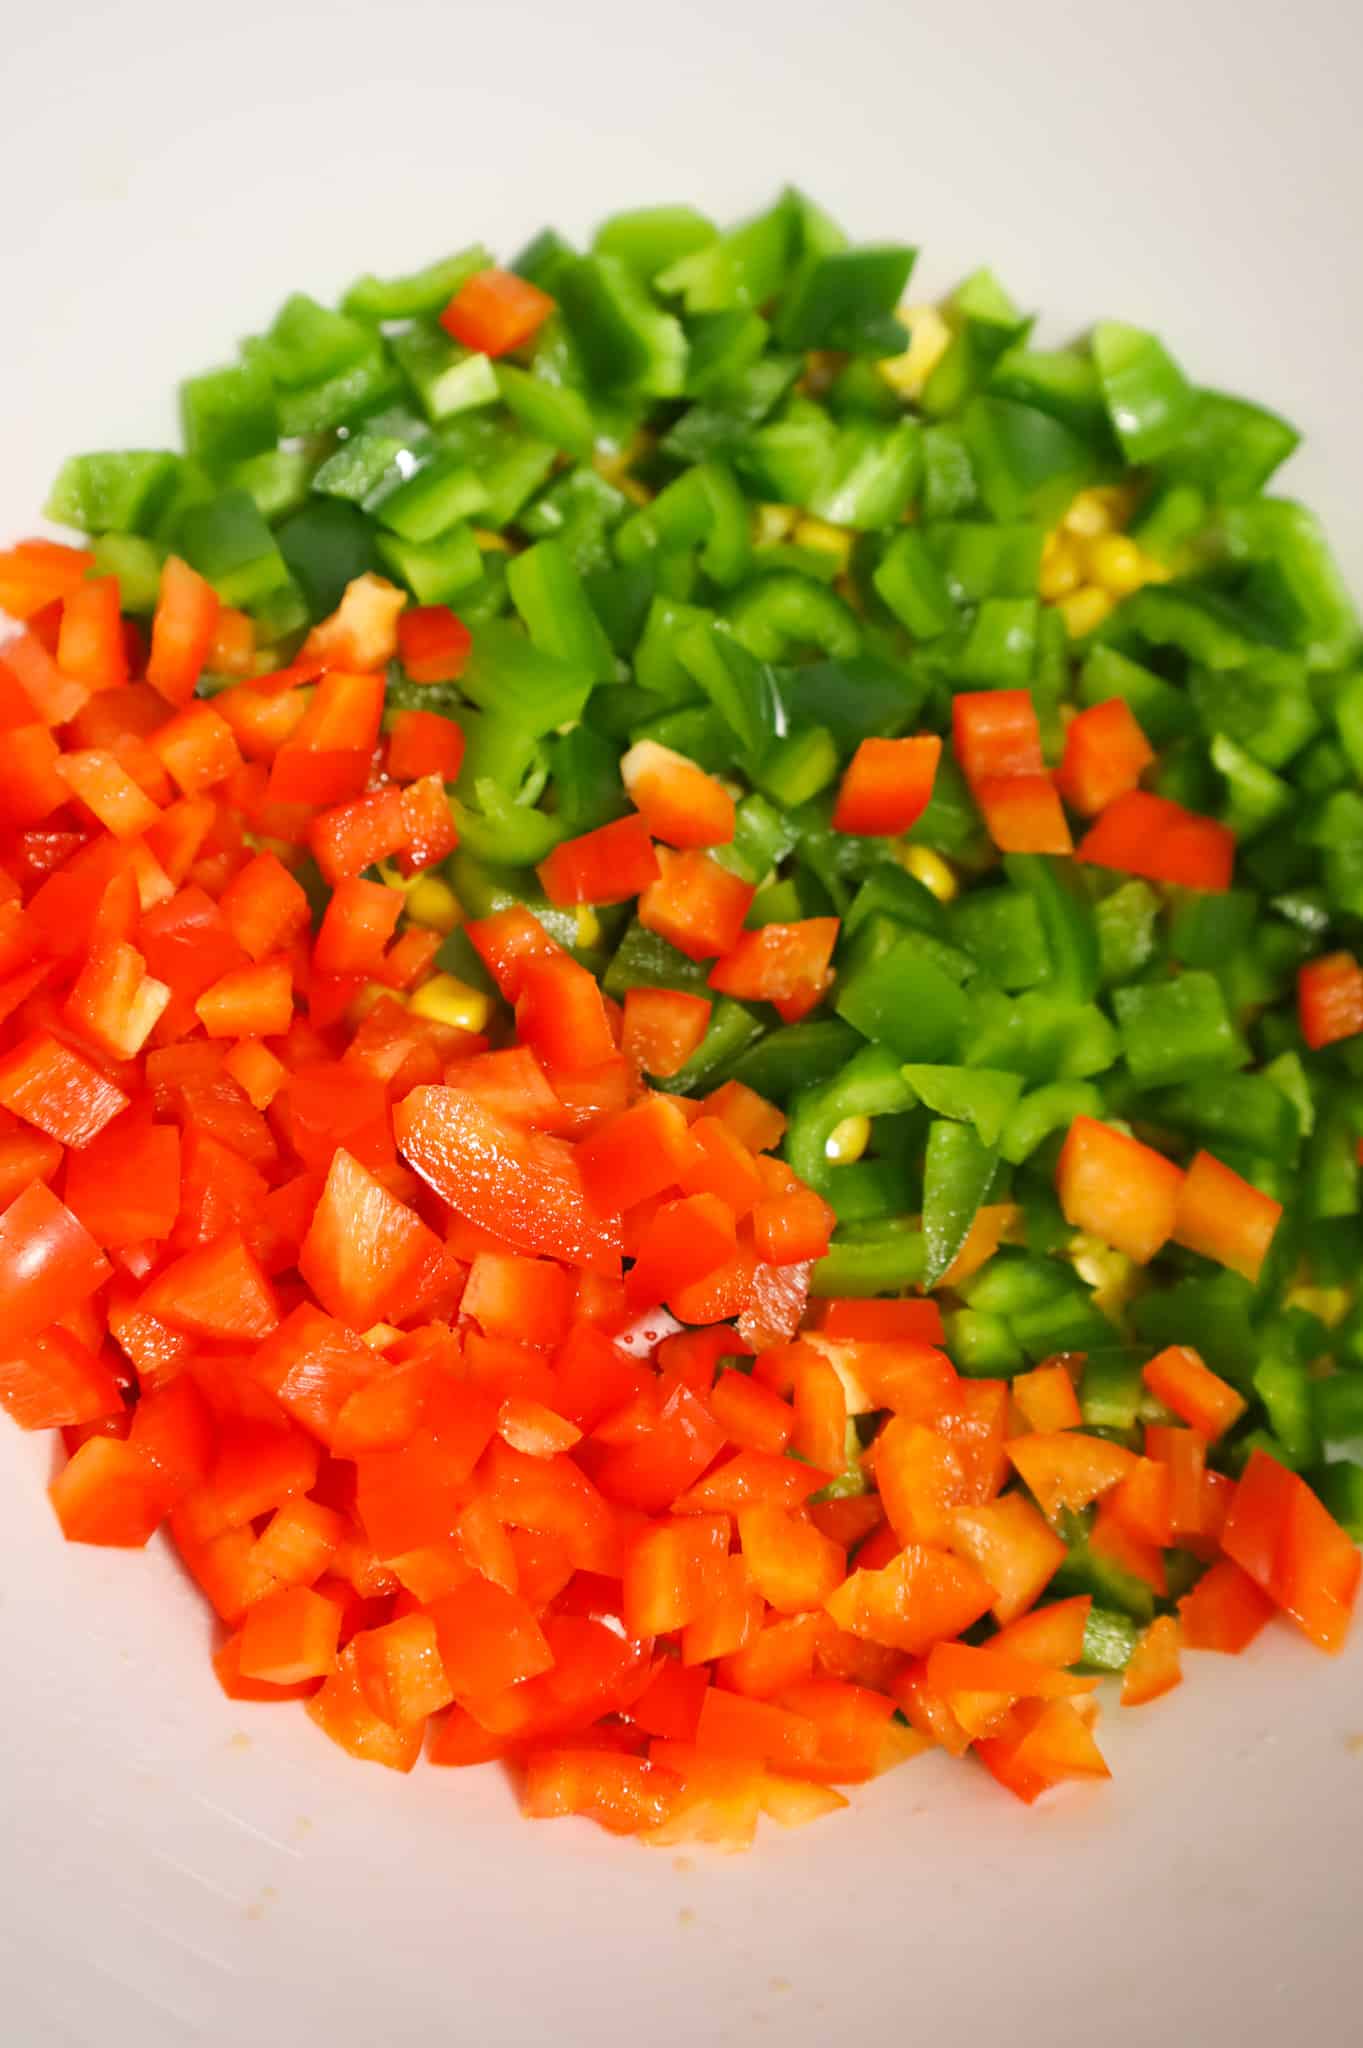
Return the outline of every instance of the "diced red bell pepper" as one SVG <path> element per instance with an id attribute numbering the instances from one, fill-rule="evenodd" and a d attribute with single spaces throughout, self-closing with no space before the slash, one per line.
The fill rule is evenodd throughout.
<path id="1" fill-rule="evenodd" d="M 554 300 L 532 283 L 513 272 L 491 267 L 475 273 L 454 295 L 438 317 L 446 332 L 462 346 L 496 358 L 519 348 L 532 339 L 554 308 Z"/>
<path id="2" fill-rule="evenodd" d="M 396 1198 L 343 1147 L 334 1153 L 323 1193 L 298 1256 L 299 1270 L 326 1310 L 359 1331 L 401 1306 L 424 1266 L 441 1255 L 440 1241 L 416 1213 Z"/>
<path id="3" fill-rule="evenodd" d="M 1240 1393 L 1207 1367 L 1197 1352 L 1186 1346 L 1169 1346 L 1143 1367 L 1143 1379 L 1155 1397 L 1208 1440 L 1215 1440 L 1237 1421 L 1248 1405 Z"/>
<path id="4" fill-rule="evenodd" d="M 731 1442 L 741 1448 L 778 1456 L 790 1443 L 794 1424 L 793 1410 L 789 1404 L 742 1372 L 730 1370 L 721 1373 L 710 1398 L 711 1411 Z"/>
<path id="5" fill-rule="evenodd" d="M 1076 859 L 1152 880 L 1213 892 L 1225 891 L 1231 886 L 1236 844 L 1233 833 L 1218 821 L 1190 812 L 1173 800 L 1137 789 L 1117 798 L 1098 817 L 1076 849 Z"/>
<path id="6" fill-rule="evenodd" d="M 123 1413 L 119 1383 L 107 1361 L 58 1324 L 39 1334 L 5 1348 L 7 1354 L 0 1364 L 0 1405 L 21 1428 L 32 1430 L 61 1428 Z"/>
<path id="7" fill-rule="evenodd" d="M 353 1399 L 383 1371 L 383 1360 L 343 1324 L 304 1301 L 263 1342 L 252 1361 L 251 1374 L 299 1424 L 326 1443 L 340 1445 L 341 1421 Z M 407 1435 L 416 1425 L 420 1401 L 413 1401 Z"/>
<path id="8" fill-rule="evenodd" d="M 734 1257 L 736 1235 L 732 1213 L 715 1195 L 701 1194 L 660 1205 L 645 1227 L 625 1283 L 627 1304 L 638 1311 L 666 1301 L 671 1307 L 686 1289 L 697 1285 Z"/>
<path id="9" fill-rule="evenodd" d="M 514 1125 L 449 1088 L 418 1087 L 393 1109 L 394 1132 L 402 1152 L 422 1178 L 459 1213 L 521 1249 L 610 1274 L 619 1272 L 619 1221 L 590 1207 L 575 1149 L 561 1139 Z"/>
<path id="10" fill-rule="evenodd" d="M 149 743 L 179 789 L 187 796 L 200 795 L 226 781 L 241 765 L 241 758 L 231 726 L 205 702 L 194 702 L 151 735 Z"/>
<path id="11" fill-rule="evenodd" d="M 758 1200 L 751 1211 L 755 1249 L 767 1264 L 778 1267 L 819 1259 L 827 1253 L 836 1218 L 835 1212 L 811 1187 L 797 1186 L 785 1194 Z"/>
<path id="12" fill-rule="evenodd" d="M 218 906 L 235 940 L 255 962 L 287 951 L 311 920 L 306 892 L 273 853 L 260 853 L 247 863 L 224 889 Z"/>
<path id="13" fill-rule="evenodd" d="M 147 831 L 160 817 L 160 809 L 143 792 L 112 753 L 104 750 L 88 749 L 65 753 L 56 764 L 55 771 L 73 796 L 116 838 L 131 839 Z"/>
<path id="14" fill-rule="evenodd" d="M 666 1080 L 679 1071 L 703 1041 L 713 1008 L 709 998 L 666 988 L 634 987 L 626 992 L 621 1043 L 623 1050 L 642 1073 Z"/>
<path id="15" fill-rule="evenodd" d="M 1039 722 L 1030 690 L 1025 689 L 958 691 L 952 699 L 953 746 L 962 771 L 972 788 L 987 779 L 1040 776 L 1044 771 Z"/>
<path id="16" fill-rule="evenodd" d="M 51 1483 L 48 1493 L 67 1541 L 123 1548 L 142 1548 L 159 1526 L 167 1510 L 155 1471 L 132 1445 L 113 1437 L 95 1436 L 84 1442 Z"/>
<path id="17" fill-rule="evenodd" d="M 942 743 L 935 734 L 895 739 L 870 737 L 861 741 L 842 779 L 832 817 L 833 830 L 856 835 L 889 835 L 907 832 L 922 814 L 932 796 Z"/>
<path id="18" fill-rule="evenodd" d="M 116 1119 L 84 1149 L 72 1152 L 67 1162 L 66 1197 L 69 1206 L 95 1238 L 107 1247 L 168 1238 L 179 1214 L 181 1178 L 181 1134 L 175 1126 L 135 1120 L 135 1114 Z"/>
<path id="19" fill-rule="evenodd" d="M 93 692 L 116 688 L 128 681 L 128 665 L 122 626 L 118 578 L 106 576 L 91 579 L 70 590 L 64 600 L 56 656 L 60 669 Z"/>
<path id="20" fill-rule="evenodd" d="M 1091 1596 L 1080 1594 L 1032 1610 L 1000 1628 L 991 1646 L 1040 1663 L 1069 1668 L 1082 1662 L 1084 1639 L 1092 1603 Z"/>
<path id="21" fill-rule="evenodd" d="M 903 1340 L 938 1346 L 944 1341 L 944 1328 L 940 1309 L 934 1300 L 866 1300 L 833 1298 L 816 1305 L 815 1324 L 828 1339 L 879 1342 Z"/>
<path id="22" fill-rule="evenodd" d="M 626 1550 L 622 1583 L 624 1622 L 631 1635 L 651 1637 L 681 1630 L 703 1611 L 724 1585 L 729 1555 L 729 1525 L 726 1517 L 694 1517 L 664 1520 L 643 1529 Z"/>
<path id="23" fill-rule="evenodd" d="M 435 1623 L 429 1614 L 409 1613 L 373 1630 L 360 1631 L 354 1638 L 357 1674 L 368 1701 L 384 1721 L 398 1729 L 424 1723 L 428 1716 L 450 1705 L 454 1694 L 440 1655 Z"/>
<path id="24" fill-rule="evenodd" d="M 645 1835 L 659 1831 L 675 1811 L 682 1785 L 677 1775 L 659 1763 L 642 1758 L 588 1749 L 558 1747 L 533 1751 L 527 1759 L 521 1797 L 521 1813 L 540 1819 L 577 1815 L 588 1818 L 608 1832 L 619 1835 Z"/>
<path id="25" fill-rule="evenodd" d="M 524 1343 L 552 1346 L 562 1341 L 568 1333 L 575 1291 L 571 1276 L 554 1261 L 481 1252 L 473 1261 L 461 1305 L 461 1315 L 473 1318 L 487 1334 L 513 1337 Z"/>
<path id="26" fill-rule="evenodd" d="M 795 1022 L 815 1005 L 830 984 L 829 966 L 839 930 L 838 918 L 811 918 L 788 924 L 768 924 L 746 933 L 716 962 L 709 975 L 709 985 L 718 991 L 747 1001 L 771 1001 L 786 1022 Z"/>
<path id="27" fill-rule="evenodd" d="M 1222 1549 L 1278 1607 L 1289 1614 L 1308 1637 L 1326 1650 L 1339 1651 L 1346 1639 L 1357 1596 L 1363 1557 L 1307 1484 L 1261 1450 L 1255 1450 L 1242 1477 L 1222 1535 Z"/>
<path id="28" fill-rule="evenodd" d="M 1141 773 L 1154 762 L 1155 755 L 1125 699 L 1114 698 L 1077 712 L 1066 728 L 1064 756 L 1054 779 L 1065 802 L 1084 816 L 1095 816 L 1138 786 Z"/>
<path id="29" fill-rule="evenodd" d="M 978 1569 L 993 1589 L 992 1611 L 1002 1624 L 1013 1623 L 1033 1605 L 1064 1561 L 1065 1545 L 1021 1493 L 1010 1492 L 993 1501 L 956 1508 L 951 1515 L 950 1546 Z"/>
<path id="30" fill-rule="evenodd" d="M 199 676 L 214 645 L 221 608 L 219 598 L 210 584 L 179 557 L 171 554 L 163 565 L 159 596 L 152 624 L 151 648 L 146 671 L 147 681 L 171 704 L 182 707 L 192 698 Z"/>
<path id="31" fill-rule="evenodd" d="M 1184 1647 L 1238 1655 L 1257 1637 L 1274 1612 L 1274 1602 L 1238 1564 L 1228 1557 L 1216 1561 L 1178 1605 Z"/>
<path id="32" fill-rule="evenodd" d="M 951 1539 L 952 1511 L 964 1500 L 966 1488 L 962 1466 L 951 1444 L 924 1425 L 893 1415 L 875 1440 L 874 1459 L 876 1483 L 886 1515 L 900 1546 L 911 1542 L 945 1544 Z"/>
<path id="33" fill-rule="evenodd" d="M 640 923 L 692 959 L 701 960 L 729 953 L 738 942 L 757 890 L 700 850 L 675 852 L 665 848 L 656 851 L 660 873 L 640 896 L 637 913 Z"/>
<path id="34" fill-rule="evenodd" d="M 129 1097 L 100 1069 L 50 1033 L 36 1031 L 0 1059 L 0 1105 L 64 1145 L 78 1148 L 90 1143 L 128 1105 Z"/>
<path id="35" fill-rule="evenodd" d="M 642 816 L 649 834 L 673 848 L 702 848 L 731 842 L 735 832 L 735 805 L 723 784 L 685 757 L 651 740 L 641 740 L 626 752 L 619 767 L 626 791 Z"/>
<path id="36" fill-rule="evenodd" d="M 537 873 L 549 900 L 557 905 L 608 904 L 626 901 L 644 891 L 659 877 L 659 863 L 645 819 L 637 815 L 630 815 L 559 844 L 539 866 Z"/>
<path id="37" fill-rule="evenodd" d="M 1150 1147 L 1086 1116 L 1075 1117 L 1061 1152 L 1056 1171 L 1057 1190 L 1066 1221 L 1143 1264 L 1152 1259 L 1173 1234 L 1183 1185 L 1182 1171 Z"/>
<path id="38" fill-rule="evenodd" d="M 1283 1212 L 1281 1203 L 1264 1193 L 1205 1151 L 1197 1152 L 1179 1186 L 1173 1233 L 1176 1242 L 1237 1272 L 1252 1283 L 1257 1281 Z"/>
<path id="39" fill-rule="evenodd" d="M 1072 851 L 1072 840 L 1055 785 L 1047 773 L 986 777 L 973 785 L 973 792 L 994 845 L 1003 852 L 1067 855 Z"/>
<path id="40" fill-rule="evenodd" d="M 194 1009 L 210 1038 L 281 1037 L 287 1034 L 294 1014 L 292 975 L 288 961 L 275 958 L 228 971 L 195 999 Z"/>
<path id="41" fill-rule="evenodd" d="M 1054 1521 L 1063 1508 L 1078 1512 L 1128 1475 L 1136 1461 L 1133 1453 L 1118 1444 L 1077 1432 L 1067 1431 L 1044 1435 L 1031 1435 L 1010 1440 L 1006 1453 L 1049 1520 Z"/>
<path id="42" fill-rule="evenodd" d="M 587 969 L 560 951 L 552 957 L 528 959 L 521 965 L 516 1009 L 519 1040 L 551 1068 L 574 1073 L 600 1066 L 615 1057 L 616 1043 L 600 986 Z"/>
<path id="43" fill-rule="evenodd" d="M 0 750 L 0 813 L 15 830 L 36 825 L 67 803 L 71 790 L 56 770 L 61 751 L 45 724 L 34 723 L 6 730 Z"/>
<path id="44" fill-rule="evenodd" d="M 603 1211 L 622 1211 L 678 1185 L 682 1174 L 696 1162 L 699 1150 L 679 1106 L 669 1098 L 652 1094 L 584 1139 L 578 1148 L 577 1161 L 589 1197 Z"/>
<path id="45" fill-rule="evenodd" d="M 122 943 L 97 945 L 87 957 L 66 1001 L 65 1015 L 86 1040 L 115 1060 L 128 1060 L 139 1054 L 171 1000 L 171 988 L 147 974 L 145 958 L 133 947 Z"/>
<path id="46" fill-rule="evenodd" d="M 411 1771 L 421 1754 L 424 1735 L 423 1722 L 395 1729 L 374 1711 L 360 1681 L 356 1649 L 353 1640 L 341 1651 L 336 1670 L 306 1704 L 307 1715 L 334 1742 L 355 1759 L 375 1762 L 404 1773 Z"/>
<path id="47" fill-rule="evenodd" d="M 840 1629 L 893 1649 L 921 1656 L 937 1641 L 956 1636 L 986 1612 L 995 1597 L 993 1589 L 973 1565 L 942 1550 L 916 1544 L 906 1546 L 890 1564 L 879 1570 L 857 1569 L 825 1600 L 828 1611 Z"/>
<path id="48" fill-rule="evenodd" d="M 1052 1362 L 1015 1376 L 1011 1383 L 1012 1398 L 1029 1431 L 1046 1433 L 1081 1426 L 1082 1414 L 1073 1379 L 1063 1363 Z"/>
<path id="49" fill-rule="evenodd" d="M 369 974 L 378 966 L 397 925 L 403 902 L 401 892 L 359 877 L 347 877 L 335 888 L 324 912 L 313 950 L 313 963 L 322 974 Z"/>
<path id="50" fill-rule="evenodd" d="M 214 1241 L 189 1252 L 158 1273 L 140 1297 L 139 1307 L 147 1314 L 188 1335 L 208 1339 L 258 1339 L 268 1334 L 280 1320 L 273 1290 L 238 1232 L 229 1232 Z"/>
<path id="51" fill-rule="evenodd" d="M 1146 1704 L 1174 1689 L 1182 1680 L 1179 1652 L 1181 1637 L 1179 1623 L 1173 1616 L 1163 1615 L 1156 1618 L 1145 1630 L 1132 1653 L 1123 1676 L 1120 1704 L 1125 1707 Z"/>
<path id="52" fill-rule="evenodd" d="M 1304 1040 L 1313 1051 L 1363 1033 L 1363 970 L 1351 952 L 1337 951 L 1306 963 L 1299 969 L 1297 989 L 1299 1019 Z"/>
<path id="53" fill-rule="evenodd" d="M 389 736 L 387 760 L 388 773 L 395 781 L 406 782 L 433 774 L 446 783 L 453 783 L 458 777 L 465 749 L 463 730 L 451 719 L 433 711 L 409 709 L 397 713 Z"/>
<path id="54" fill-rule="evenodd" d="M 90 693 L 83 683 L 65 674 L 34 631 L 23 631 L 0 647 L 0 679 L 11 679 L 19 685 L 12 715 L 0 720 L 5 728 L 30 723 L 34 715 L 49 727 L 61 726 L 76 718 L 90 699 Z"/>
<path id="55" fill-rule="evenodd" d="M 407 608 L 397 619 L 398 657 L 409 678 L 417 684 L 432 684 L 456 681 L 462 673 L 472 647 L 472 636 L 468 628 L 446 605 Z"/>
<path id="56" fill-rule="evenodd" d="M 26 620 L 82 587 L 96 560 L 91 552 L 48 540 L 29 540 L 0 553 L 0 608 L 15 619 Z"/>
<path id="57" fill-rule="evenodd" d="M 845 1559 L 842 1550 L 809 1522 L 778 1507 L 759 1506 L 743 1509 L 738 1516 L 738 1531 L 742 1551 L 753 1584 L 772 1608 L 785 1615 L 824 1606 L 844 1579 Z"/>
<path id="58" fill-rule="evenodd" d="M 704 1099 L 704 1108 L 708 1113 L 724 1122 L 737 1138 L 755 1154 L 773 1150 L 784 1136 L 787 1121 L 783 1111 L 740 1081 L 728 1081 Z"/>

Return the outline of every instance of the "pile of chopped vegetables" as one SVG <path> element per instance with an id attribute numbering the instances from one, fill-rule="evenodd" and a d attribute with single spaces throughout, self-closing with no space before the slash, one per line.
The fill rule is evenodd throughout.
<path id="1" fill-rule="evenodd" d="M 233 1700 L 294 1700 L 351 1755 L 392 1765 L 509 1763 L 531 1815 L 580 1814 L 656 1842 L 749 1840 L 761 1812 L 792 1825 L 930 1744 L 975 1759 L 1024 1801 L 1065 1779 L 1104 1776 L 1094 1688 L 1114 1672 L 1129 1706 L 1177 1685 L 1183 1649 L 1239 1653 L 1278 1610 L 1327 1651 L 1345 1640 L 1363 1536 L 1363 966 L 1363 671 L 1358 618 L 1312 514 L 1264 487 L 1297 438 L 1273 413 L 1192 382 L 1153 335 L 1115 322 L 1051 351 L 988 271 L 936 306 L 904 304 L 913 250 L 857 245 L 791 191 L 729 232 L 680 206 L 616 216 L 583 254 L 546 232 L 506 271 L 475 247 L 408 278 L 360 278 L 335 311 L 300 293 L 231 363 L 182 386 L 184 452 L 94 453 L 65 464 L 46 511 L 85 542 L 24 541 L 0 557 L 0 939 L 0 1401 L 25 1429 L 61 1428 L 70 1454 L 50 1494 L 70 1540 L 140 1547 L 162 1526 L 223 1624 L 214 1667 Z"/>

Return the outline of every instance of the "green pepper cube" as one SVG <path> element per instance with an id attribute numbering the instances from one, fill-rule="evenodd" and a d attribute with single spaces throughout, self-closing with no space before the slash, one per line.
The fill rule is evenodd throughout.
<path id="1" fill-rule="evenodd" d="M 419 324 L 393 337 L 391 345 L 394 358 L 430 420 L 438 422 L 468 410 L 497 403 L 500 393 L 493 365 L 486 355 L 460 348 L 437 328 Z"/>
<path id="2" fill-rule="evenodd" d="M 1123 1053 L 1134 1081 L 1142 1088 L 1164 1086 L 1234 1069 L 1246 1063 L 1246 1050 L 1230 1018 L 1219 983 L 1210 972 L 1190 970 L 1169 981 L 1131 985 L 1115 990 L 1113 998 Z"/>

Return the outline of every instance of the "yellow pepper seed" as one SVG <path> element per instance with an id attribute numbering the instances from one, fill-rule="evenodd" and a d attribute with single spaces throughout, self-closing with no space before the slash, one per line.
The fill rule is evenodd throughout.
<path id="1" fill-rule="evenodd" d="M 1078 587 L 1082 579 L 1082 570 L 1077 550 L 1072 539 L 1062 534 L 1051 534 L 1043 553 L 1038 583 L 1039 594 L 1045 601 L 1053 603 L 1068 595 Z"/>
<path id="2" fill-rule="evenodd" d="M 1116 522 L 1111 502 L 1104 493 L 1096 488 L 1079 492 L 1065 513 L 1062 522 L 1065 531 L 1080 538 L 1092 539 L 1112 531 Z"/>
<path id="3" fill-rule="evenodd" d="M 855 1114 L 842 1119 L 834 1128 L 825 1142 L 825 1156 L 831 1165 L 844 1165 L 853 1163 L 864 1154 L 871 1135 L 871 1121 L 865 1114 Z"/>
<path id="4" fill-rule="evenodd" d="M 1109 592 L 1095 585 L 1090 584 L 1082 586 L 1060 600 L 1057 607 L 1063 617 L 1069 637 L 1079 639 L 1093 631 L 1106 619 L 1114 607 L 1114 601 Z"/>
<path id="5" fill-rule="evenodd" d="M 410 1008 L 414 1014 L 470 1032 L 481 1032 L 489 1021 L 492 1005 L 490 996 L 447 973 L 440 973 L 425 981 L 410 998 Z"/>
<path id="6" fill-rule="evenodd" d="M 504 535 L 493 530 L 474 526 L 472 530 L 473 536 L 481 551 L 491 551 L 512 552 L 511 543 Z"/>
<path id="7" fill-rule="evenodd" d="M 1125 534 L 1111 533 L 1089 542 L 1084 550 L 1089 578 L 1116 598 L 1129 596 L 1147 581 L 1147 560 L 1139 546 Z"/>
<path id="8" fill-rule="evenodd" d="M 897 317 L 909 330 L 909 346 L 900 355 L 880 360 L 876 366 L 883 380 L 903 399 L 914 402 L 920 397 L 928 379 L 952 340 L 952 330 L 937 306 L 928 304 L 899 307 Z"/>
<path id="9" fill-rule="evenodd" d="M 602 942 L 603 932 L 599 917 L 592 906 L 583 904 L 576 907 L 575 918 L 578 948 L 591 949 L 599 946 Z"/>
<path id="10" fill-rule="evenodd" d="M 758 546 L 778 544 L 789 537 L 800 517 L 798 508 L 781 503 L 761 503 L 756 506 L 753 515 L 753 539 Z"/>
<path id="11" fill-rule="evenodd" d="M 407 890 L 406 913 L 415 924 L 446 934 L 454 930 L 462 921 L 462 911 L 458 898 L 448 884 L 433 875 L 418 875 Z"/>
<path id="12" fill-rule="evenodd" d="M 829 553 L 837 560 L 840 570 L 845 570 L 850 559 L 853 541 L 853 535 L 846 529 L 812 517 L 801 518 L 793 530 L 792 539 L 796 545 Z"/>
<path id="13" fill-rule="evenodd" d="M 939 902 L 948 903 L 959 894 L 959 884 L 954 871 L 945 859 L 932 849 L 918 845 L 909 845 L 899 848 L 896 858 L 903 869 L 925 886 Z"/>

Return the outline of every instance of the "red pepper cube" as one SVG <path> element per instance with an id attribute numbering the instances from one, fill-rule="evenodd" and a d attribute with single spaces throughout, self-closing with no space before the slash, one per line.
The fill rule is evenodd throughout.
<path id="1" fill-rule="evenodd" d="M 553 958 L 531 958 L 522 966 L 516 1009 L 519 1039 L 552 1069 L 576 1074 L 611 1061 L 617 1050 L 605 1001 L 594 976 L 561 951 Z"/>
<path id="2" fill-rule="evenodd" d="M 638 904 L 639 922 L 695 961 L 727 954 L 738 942 L 757 889 L 699 850 L 676 852 L 658 849 L 659 877 L 644 889 Z"/>
<path id="3" fill-rule="evenodd" d="M 679 1185 L 680 1175 L 698 1161 L 698 1150 L 681 1110 L 669 1098 L 653 1095 L 623 1113 L 581 1142 L 577 1149 L 578 1163 L 588 1195 L 605 1211 L 621 1211 Z"/>
<path id="4" fill-rule="evenodd" d="M 555 905 L 609 904 L 628 900 L 649 887 L 659 876 L 659 863 L 644 818 L 633 814 L 559 844 L 536 870 L 547 895 Z"/>
<path id="5" fill-rule="evenodd" d="M 1057 1165 L 1057 1189 L 1066 1221 L 1141 1263 L 1148 1263 L 1174 1233 L 1183 1182 L 1182 1170 L 1151 1148 L 1088 1117 L 1077 1117 L 1072 1124 Z"/>
<path id="6" fill-rule="evenodd" d="M 1226 1266 L 1255 1284 L 1283 1213 L 1282 1204 L 1263 1193 L 1204 1150 L 1192 1160 L 1180 1187 L 1172 1236 L 1176 1242 Z"/>
<path id="7" fill-rule="evenodd" d="M 1066 855 L 1074 850 L 1071 836 L 1054 782 L 1046 773 L 984 777 L 972 789 L 993 843 L 1002 852 Z"/>
<path id="8" fill-rule="evenodd" d="M 842 779 L 832 818 L 834 831 L 867 836 L 902 834 L 910 829 L 931 800 L 942 743 L 935 734 L 893 739 L 871 737 L 861 741 Z"/>
<path id="9" fill-rule="evenodd" d="M 554 308 L 554 300 L 532 283 L 513 273 L 492 266 L 476 273 L 454 295 L 439 316 L 441 325 L 456 343 L 495 358 L 519 348 L 532 339 Z"/>
<path id="10" fill-rule="evenodd" d="M 128 663 L 122 627 L 118 578 L 107 576 L 87 580 L 68 592 L 64 600 L 56 656 L 61 670 L 91 691 L 104 691 L 127 683 Z"/>
<path id="11" fill-rule="evenodd" d="M 643 817 L 649 833 L 674 848 L 701 848 L 731 842 L 735 831 L 735 804 L 724 785 L 688 758 L 650 739 L 636 742 L 623 757 L 619 768 L 627 793 Z"/>
<path id="12" fill-rule="evenodd" d="M 464 670 L 472 647 L 471 630 L 445 605 L 409 608 L 400 615 L 397 623 L 398 657 L 410 680 L 419 684 L 435 684 L 457 680 Z"/>
<path id="13" fill-rule="evenodd" d="M 679 1071 L 703 1042 L 713 1009 L 710 999 L 681 991 L 660 988 L 634 987 L 625 994 L 621 1048 L 641 1073 L 666 1080 Z"/>
<path id="14" fill-rule="evenodd" d="M 151 735 L 149 744 L 184 795 L 196 796 L 226 781 L 243 764 L 230 724 L 203 702 L 194 702 Z"/>
<path id="15" fill-rule="evenodd" d="M 433 774 L 446 783 L 453 783 L 458 777 L 465 749 L 464 732 L 453 720 L 433 711 L 410 709 L 399 712 L 394 720 L 388 743 L 387 771 L 395 781 L 408 782 Z"/>
<path id="16" fill-rule="evenodd" d="M 1087 817 L 1097 815 L 1116 799 L 1137 788 L 1141 774 L 1155 761 L 1155 754 L 1126 701 L 1116 697 L 1076 713 L 1066 729 L 1064 755 L 1055 782 L 1067 804 Z"/>
<path id="17" fill-rule="evenodd" d="M 210 584 L 178 556 L 170 555 L 163 565 L 158 600 L 152 623 L 151 646 L 146 672 L 147 682 L 177 708 L 188 703 L 215 643 L 221 612 L 220 600 Z"/>
<path id="18" fill-rule="evenodd" d="M 818 1002 L 831 980 L 829 966 L 839 930 L 839 919 L 823 916 L 787 924 L 767 924 L 743 933 L 711 970 L 708 984 L 717 991 L 743 1000 L 771 1002 L 789 1023 Z"/>
<path id="19" fill-rule="evenodd" d="M 347 877 L 336 886 L 326 907 L 313 950 L 313 964 L 322 974 L 368 974 L 376 969 L 395 930 L 404 903 L 401 891 L 358 877 Z"/>
<path id="20" fill-rule="evenodd" d="M 952 700 L 953 744 L 962 771 L 972 787 L 988 779 L 1039 776 L 1044 773 L 1040 728 L 1031 693 L 1026 689 L 959 691 Z"/>
<path id="21" fill-rule="evenodd" d="M 1136 789 L 1108 804 L 1075 850 L 1079 860 L 1153 880 L 1211 892 L 1225 891 L 1231 886 L 1235 854 L 1235 835 L 1218 821 L 1190 812 L 1173 800 Z"/>
<path id="22" fill-rule="evenodd" d="M 1351 953 L 1341 950 L 1306 963 L 1298 973 L 1298 1009 L 1302 1036 L 1313 1051 L 1363 1033 L 1363 969 Z"/>

